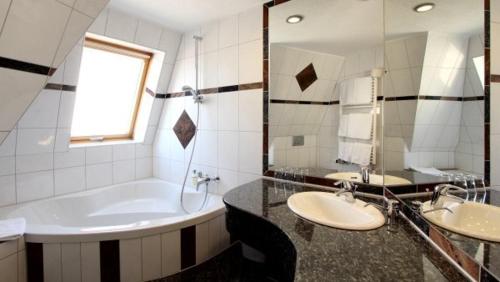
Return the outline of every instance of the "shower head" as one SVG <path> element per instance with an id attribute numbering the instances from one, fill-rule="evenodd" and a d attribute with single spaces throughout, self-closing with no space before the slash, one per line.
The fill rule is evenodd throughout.
<path id="1" fill-rule="evenodd" d="M 201 103 L 202 97 L 198 92 L 199 91 L 194 90 L 191 86 L 187 85 L 186 85 L 182 87 L 182 91 L 185 92 L 189 92 L 193 97 L 195 103 Z"/>

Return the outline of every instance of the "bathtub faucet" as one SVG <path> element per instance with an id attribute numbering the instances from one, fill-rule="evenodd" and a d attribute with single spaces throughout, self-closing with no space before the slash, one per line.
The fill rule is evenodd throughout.
<path id="1" fill-rule="evenodd" d="M 200 185 L 205 184 L 207 185 L 207 189 L 210 182 L 217 182 L 221 179 L 217 176 L 212 178 L 207 174 L 206 173 L 204 177 L 203 175 L 204 174 L 200 171 L 193 170 L 192 182 L 194 187 L 196 187 L 196 191 L 200 191 L 199 190 Z"/>

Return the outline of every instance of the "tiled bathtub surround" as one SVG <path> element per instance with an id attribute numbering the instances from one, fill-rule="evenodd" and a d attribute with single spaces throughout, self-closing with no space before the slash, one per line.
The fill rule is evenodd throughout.
<path id="1" fill-rule="evenodd" d="M 143 143 L 117 144 L 111 145 L 69 148 L 69 142 L 75 94 L 73 86 L 77 85 L 82 48 L 81 41 L 72 50 L 57 71 L 51 78 L 48 85 L 36 98 L 0 147 L 0 206 L 8 205 L 75 192 L 153 176 L 153 151 L 152 146 L 163 103 L 163 99 L 155 99 Z M 90 28 L 90 32 L 126 41 L 165 52 L 165 59 L 156 92 L 166 92 L 181 36 L 170 30 L 113 10 L 104 10 Z"/>
<path id="2" fill-rule="evenodd" d="M 169 99 L 166 99 L 154 145 L 154 176 L 181 185 L 193 145 L 192 140 L 184 150 L 172 129 L 184 110 L 192 120 L 196 121 L 196 107 L 192 98 L 181 93 L 182 86 L 187 85 L 195 88 L 194 45 L 193 35 L 201 35 L 200 78 L 199 86 L 202 93 L 219 92 L 204 95 L 203 102 L 200 106 L 200 119 L 195 153 L 191 168 L 213 176 L 218 175 L 221 179 L 218 184 L 211 184 L 210 191 L 222 194 L 237 185 L 258 178 L 262 171 L 262 138 L 263 97 L 260 86 L 262 81 L 262 7 L 258 6 L 240 14 L 208 24 L 184 34 L 175 64 L 168 92 Z M 241 89 L 244 85 L 258 83 L 259 88 L 248 90 Z"/>
<path id="3" fill-rule="evenodd" d="M 79 281 L 84 282 L 113 281 L 148 281 L 172 275 L 184 269 L 201 263 L 216 255 L 229 246 L 229 235 L 225 228 L 224 214 L 202 223 L 185 227 L 181 229 L 146 236 L 107 241 L 56 243 L 28 243 L 28 275 L 31 281 Z M 0 270 L 4 261 L 0 259 Z M 18 280 L 0 280 L 8 282 Z M 20 270 L 24 269 L 22 264 Z"/>
<path id="4" fill-rule="evenodd" d="M 31 1 L 27 0 L 5 0 L 0 5 L 0 90 L 3 94 L 0 103 L 0 143 L 14 127 L 21 116 L 39 92 L 44 86 L 48 79 L 61 64 L 64 59 L 107 3 L 107 0 L 80 0 L 63 2 L 52 0 Z"/>
<path id="5" fill-rule="evenodd" d="M 0 281 L 5 282 L 27 282 L 26 254 L 24 238 L 22 237 L 18 239 L 4 242 L 0 242 Z"/>

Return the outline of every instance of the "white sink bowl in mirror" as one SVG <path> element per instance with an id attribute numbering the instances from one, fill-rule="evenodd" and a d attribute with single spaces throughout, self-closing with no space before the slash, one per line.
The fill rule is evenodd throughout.
<path id="1" fill-rule="evenodd" d="M 376 174 L 370 174 L 370 178 L 369 184 L 378 185 L 402 185 L 413 184 L 409 180 L 395 176 L 387 175 L 384 176 Z M 325 176 L 327 178 L 341 180 L 346 180 L 356 182 L 362 182 L 362 178 L 360 173 L 354 172 L 339 172 L 337 173 L 332 173 Z"/>
<path id="2" fill-rule="evenodd" d="M 292 195 L 288 199 L 287 204 L 292 211 L 301 217 L 314 222 L 324 225 L 337 228 L 351 230 L 366 230 L 375 229 L 385 224 L 385 217 L 378 209 L 370 205 L 366 205 L 366 202 L 356 199 L 352 202 L 347 200 L 345 195 L 338 196 L 333 193 L 323 192 L 303 192 Z"/>
<path id="3" fill-rule="evenodd" d="M 421 214 L 432 223 L 450 231 L 475 238 L 489 241 L 500 242 L 500 207 L 472 202 L 460 203 L 456 201 L 447 199 L 442 197 L 434 207 L 431 208 L 430 201 L 423 203 L 421 210 Z M 430 212 L 425 212 L 440 207 L 445 207 L 451 210 L 438 210 Z"/>

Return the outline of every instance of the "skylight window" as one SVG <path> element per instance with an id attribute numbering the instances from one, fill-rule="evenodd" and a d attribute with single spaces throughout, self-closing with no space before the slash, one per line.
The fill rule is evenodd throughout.
<path id="1" fill-rule="evenodd" d="M 118 139 L 133 139 L 135 124 L 147 73 L 152 54 L 124 46 L 91 38 L 86 38 L 82 56 L 71 131 L 71 141 L 98 141 Z"/>
<path id="2" fill-rule="evenodd" d="M 484 56 L 477 56 L 479 57 L 474 57 L 473 60 L 475 68 L 481 82 L 483 89 L 484 91 L 484 82 L 485 78 L 484 65 Z"/>

